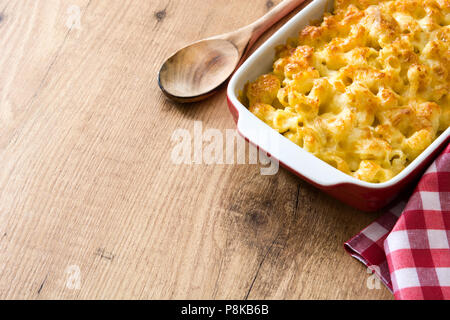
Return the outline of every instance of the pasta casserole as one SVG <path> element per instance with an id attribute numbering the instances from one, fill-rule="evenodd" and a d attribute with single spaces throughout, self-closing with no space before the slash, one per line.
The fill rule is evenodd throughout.
<path id="1" fill-rule="evenodd" d="M 449 84 L 450 62 L 450 0 L 409 0 L 387 1 L 365 0 L 335 0 L 334 13 L 326 15 L 320 24 L 308 26 L 302 30 L 297 38 L 288 40 L 286 44 L 278 46 L 272 72 L 261 76 L 254 81 L 247 84 L 239 98 L 258 118 L 301 147 L 338 169 L 360 180 L 375 183 L 385 182 L 399 173 L 435 140 L 450 124 Z"/>

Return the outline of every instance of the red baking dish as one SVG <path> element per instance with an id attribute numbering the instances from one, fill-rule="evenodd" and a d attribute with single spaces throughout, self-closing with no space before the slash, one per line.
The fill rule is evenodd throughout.
<path id="1" fill-rule="evenodd" d="M 443 133 L 420 155 L 405 169 L 399 174 L 387 182 L 375 184 L 359 180 L 343 173 L 304 150 L 268 126 L 251 113 L 238 99 L 239 92 L 248 81 L 252 81 L 261 74 L 269 72 L 273 62 L 275 46 L 286 42 L 288 38 L 296 35 L 301 29 L 312 21 L 320 19 L 326 10 L 331 10 L 328 0 L 315 0 L 290 20 L 268 40 L 238 69 L 229 82 L 227 93 L 229 108 L 237 124 L 238 131 L 246 140 L 270 154 L 273 159 L 277 159 L 280 164 L 298 176 L 343 202 L 363 211 L 375 211 L 385 206 L 395 198 L 406 188 L 419 178 L 421 174 L 450 141 L 450 127 Z"/>

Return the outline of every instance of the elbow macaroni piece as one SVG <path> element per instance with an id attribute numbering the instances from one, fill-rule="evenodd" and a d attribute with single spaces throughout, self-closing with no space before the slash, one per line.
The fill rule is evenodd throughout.
<path id="1" fill-rule="evenodd" d="M 449 80 L 450 70 L 450 0 L 405 0 L 399 1 L 353 0 L 335 0 L 335 10 L 333 14 L 326 14 L 321 25 L 304 27 L 297 39 L 290 39 L 286 45 L 277 46 L 273 72 L 262 76 L 247 85 L 241 95 L 241 99 L 257 117 L 295 143 L 340 170 L 358 179 L 374 183 L 385 182 L 399 173 L 432 143 L 434 139 L 450 126 Z"/>

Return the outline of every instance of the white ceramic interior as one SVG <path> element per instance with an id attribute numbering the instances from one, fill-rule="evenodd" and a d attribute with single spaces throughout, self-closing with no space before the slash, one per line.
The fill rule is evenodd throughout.
<path id="1" fill-rule="evenodd" d="M 296 37 L 301 29 L 312 22 L 322 19 L 324 12 L 332 10 L 332 0 L 314 0 L 282 27 L 248 58 L 242 66 L 238 69 L 230 80 L 227 93 L 230 100 L 237 109 L 239 116 L 237 127 L 240 133 L 251 142 L 268 152 L 271 156 L 305 177 L 318 184 L 326 187 L 344 183 L 349 183 L 375 189 L 387 188 L 397 183 L 406 177 L 423 161 L 434 151 L 449 139 L 450 135 L 450 127 L 439 137 L 418 157 L 405 169 L 391 180 L 383 183 L 370 183 L 356 179 L 340 171 L 301 148 L 268 126 L 249 111 L 238 99 L 239 92 L 248 81 L 252 81 L 262 74 L 270 72 L 274 61 L 275 47 L 280 44 L 284 44 L 289 37 Z"/>

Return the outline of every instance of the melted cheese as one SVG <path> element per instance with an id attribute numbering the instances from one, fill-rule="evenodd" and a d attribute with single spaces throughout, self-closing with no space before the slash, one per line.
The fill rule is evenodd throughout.
<path id="1" fill-rule="evenodd" d="M 392 1 L 357 0 L 335 0 L 335 13 L 325 15 L 323 22 L 317 26 L 308 26 L 300 32 L 298 39 L 292 39 L 285 45 L 277 47 L 273 71 L 246 85 L 242 97 L 249 110 L 274 129 L 303 148 L 342 171 L 364 181 L 376 183 L 387 181 L 400 172 L 431 144 L 435 138 L 450 126 L 449 82 L 450 66 L 449 42 L 450 38 L 450 0 L 414 0 Z"/>

